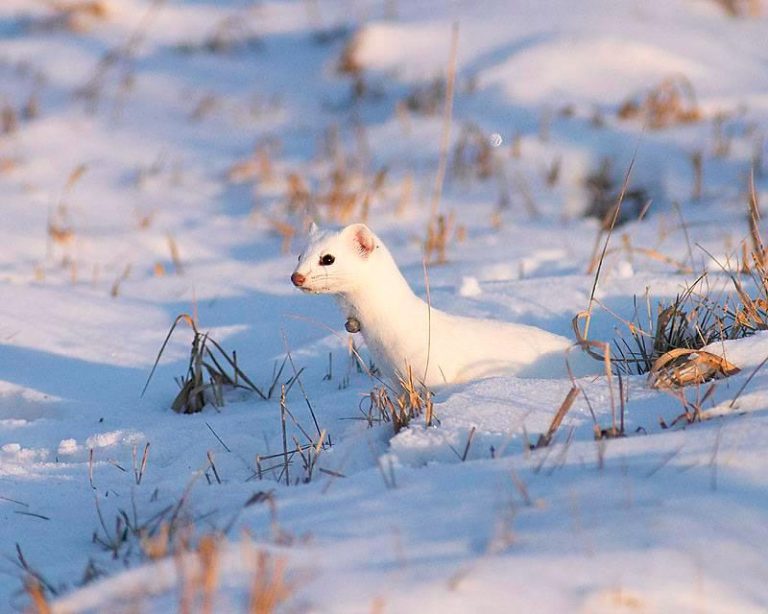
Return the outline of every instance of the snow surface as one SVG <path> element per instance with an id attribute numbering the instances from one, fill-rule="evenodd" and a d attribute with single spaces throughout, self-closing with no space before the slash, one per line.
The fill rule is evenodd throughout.
<path id="1" fill-rule="evenodd" d="M 470 122 L 484 138 L 493 138 L 502 179 L 461 178 L 450 163 L 441 205 L 466 235 L 448 246 L 448 263 L 428 271 L 432 303 L 454 313 L 527 323 L 570 336 L 572 315 L 586 308 L 593 278 L 586 274 L 599 222 L 581 217 L 589 198 L 583 180 L 608 155 L 619 182 L 636 150 L 631 185 L 642 186 L 653 201 L 645 219 L 616 229 L 601 275 L 592 338 L 611 340 L 647 301 L 670 300 L 707 269 L 710 292 L 731 289 L 725 273 L 748 233 L 745 191 L 753 162 L 760 199 L 768 198 L 765 163 L 768 104 L 767 17 L 731 18 L 712 0 L 585 0 L 453 2 L 260 2 L 112 0 L 106 18 L 86 18 L 77 31 L 63 27 L 51 3 L 5 0 L 0 7 L 0 108 L 21 109 L 34 93 L 40 110 L 0 136 L 0 612 L 28 606 L 17 549 L 42 579 L 56 612 L 103 611 L 121 606 L 162 613 L 179 607 L 179 557 L 150 562 L 133 535 L 114 554 L 91 538 L 112 530 L 121 511 L 141 525 L 176 508 L 193 544 L 202 534 L 223 533 L 217 611 L 245 609 L 257 549 L 285 562 L 290 594 L 282 607 L 291 611 L 345 612 L 624 611 L 759 612 L 768 610 L 768 443 L 768 370 L 758 369 L 768 354 L 767 334 L 707 348 L 742 368 L 704 400 L 704 422 L 664 429 L 683 411 L 680 397 L 651 388 L 641 375 L 625 379 L 627 438 L 594 442 L 592 410 L 603 429 L 611 424 L 611 391 L 606 378 L 587 378 L 551 447 L 530 451 L 570 389 L 571 381 L 494 378 L 444 389 L 434 400 L 438 426 L 426 427 L 422 418 L 394 436 L 390 424 L 369 425 L 363 416 L 374 381 L 354 366 L 341 316 L 331 298 L 301 296 L 289 282 L 301 241 L 283 252 L 275 221 L 301 231 L 306 220 L 286 207 L 286 176 L 295 171 L 320 193 L 329 190 L 328 130 L 335 125 L 351 168 L 390 169 L 384 186 L 372 199 L 368 222 L 387 243 L 417 293 L 425 295 L 421 250 L 439 154 L 442 116 L 403 111 L 398 102 L 446 71 L 453 22 L 460 25 L 452 143 Z M 165 335 L 178 314 L 195 311 L 202 329 L 237 355 L 240 367 L 264 388 L 289 348 L 315 416 L 334 444 L 321 452 L 311 483 L 284 485 L 265 459 L 260 481 L 255 459 L 282 452 L 281 406 L 244 392 L 227 392 L 225 406 L 183 416 L 169 410 L 188 356 L 191 333 L 182 324 L 166 349 L 145 395 L 139 396 Z M 699 122 L 655 130 L 616 116 L 618 106 L 671 77 L 689 80 L 703 116 Z M 298 385 L 288 393 L 288 441 L 317 435 Z M 237 183 L 226 176 L 258 147 L 269 150 L 273 176 Z M 351 77 L 337 73 L 338 57 L 354 36 L 367 90 L 356 100 Z M 703 156 L 703 191 L 694 201 L 691 154 Z M 99 62 L 113 49 L 129 49 L 129 57 L 99 72 Z M 655 250 L 683 267 L 626 250 L 627 245 Z M 72 230 L 69 238 L 50 240 L 49 222 Z M 134 473 L 147 443 L 151 445 L 140 485 Z M 414 178 L 411 201 L 399 206 L 407 176 Z M 77 93 L 97 83 L 97 105 Z M 290 468 L 291 482 L 304 474 L 296 457 Z M 554 164 L 561 165 L 557 182 L 545 181 Z M 683 391 L 694 402 L 707 387 Z M 294 375 L 288 364 L 278 383 Z"/>

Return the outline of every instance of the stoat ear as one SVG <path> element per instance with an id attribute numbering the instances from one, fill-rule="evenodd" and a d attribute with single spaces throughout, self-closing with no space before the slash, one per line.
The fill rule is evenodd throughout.
<path id="1" fill-rule="evenodd" d="M 319 231 L 319 229 L 317 225 L 314 221 L 312 221 L 309 227 L 308 231 L 308 235 L 310 238 L 316 236 Z"/>
<path id="2" fill-rule="evenodd" d="M 348 227 L 346 230 L 351 237 L 355 247 L 359 253 L 361 257 L 366 258 L 372 253 L 375 248 L 375 237 L 372 231 L 364 224 L 355 224 Z"/>

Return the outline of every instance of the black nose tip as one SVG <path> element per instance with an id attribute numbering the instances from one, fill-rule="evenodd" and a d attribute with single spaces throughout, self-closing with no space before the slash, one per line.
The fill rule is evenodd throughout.
<path id="1" fill-rule="evenodd" d="M 292 282 L 295 286 L 300 287 L 304 284 L 306 277 L 297 272 L 294 272 L 291 276 L 291 280 Z"/>

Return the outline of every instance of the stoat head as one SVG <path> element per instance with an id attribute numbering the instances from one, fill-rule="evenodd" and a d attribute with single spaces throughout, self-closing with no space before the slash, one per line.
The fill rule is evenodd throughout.
<path id="1" fill-rule="evenodd" d="M 292 283 L 302 291 L 316 293 L 343 294 L 355 291 L 371 274 L 371 267 L 377 256 L 377 250 L 382 246 L 374 233 L 364 224 L 352 224 L 339 231 L 322 231 L 313 223 L 310 229 L 306 247 L 299 256 L 299 261 L 291 277 Z"/>

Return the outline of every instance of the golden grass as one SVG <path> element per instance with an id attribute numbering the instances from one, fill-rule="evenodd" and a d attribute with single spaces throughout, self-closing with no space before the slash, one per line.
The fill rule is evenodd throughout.
<path id="1" fill-rule="evenodd" d="M 447 249 L 452 228 L 453 222 L 453 216 L 447 217 L 440 213 L 435 219 L 431 220 L 427 228 L 427 235 L 424 244 L 425 261 L 430 264 L 445 264 L 447 261 Z"/>
<path id="2" fill-rule="evenodd" d="M 50 614 L 51 609 L 45 594 L 44 589 L 41 583 L 37 578 L 30 576 L 24 581 L 24 589 L 30 600 L 28 612 L 32 614 Z"/>
<path id="3" fill-rule="evenodd" d="M 561 424 L 565 416 L 571 408 L 573 403 L 580 393 L 580 389 L 574 385 L 569 391 L 558 409 L 549 426 L 547 432 L 540 436 L 534 448 L 539 448 L 548 446 Z"/>
<path id="4" fill-rule="evenodd" d="M 258 551 L 256 555 L 256 567 L 252 577 L 249 596 L 246 611 L 250 614 L 271 614 L 290 597 L 295 587 L 286 579 L 286 560 L 280 556 L 276 558 L 264 551 Z"/>
<path id="5" fill-rule="evenodd" d="M 658 130 L 681 124 L 693 123 L 701 120 L 703 116 L 697 102 L 694 90 L 690 82 L 684 76 L 666 79 L 640 97 L 627 99 L 620 107 L 618 111 L 618 117 L 623 120 L 641 119 L 644 125 L 653 130 Z"/>
<path id="6" fill-rule="evenodd" d="M 409 424 L 414 418 L 424 415 L 426 425 L 431 426 L 435 420 L 433 398 L 433 393 L 414 379 L 412 370 L 409 365 L 406 376 L 399 376 L 398 389 L 389 389 L 383 386 L 376 386 L 367 395 L 369 406 L 368 412 L 364 414 L 370 426 L 378 422 L 385 422 L 392 423 L 395 434 Z"/>

